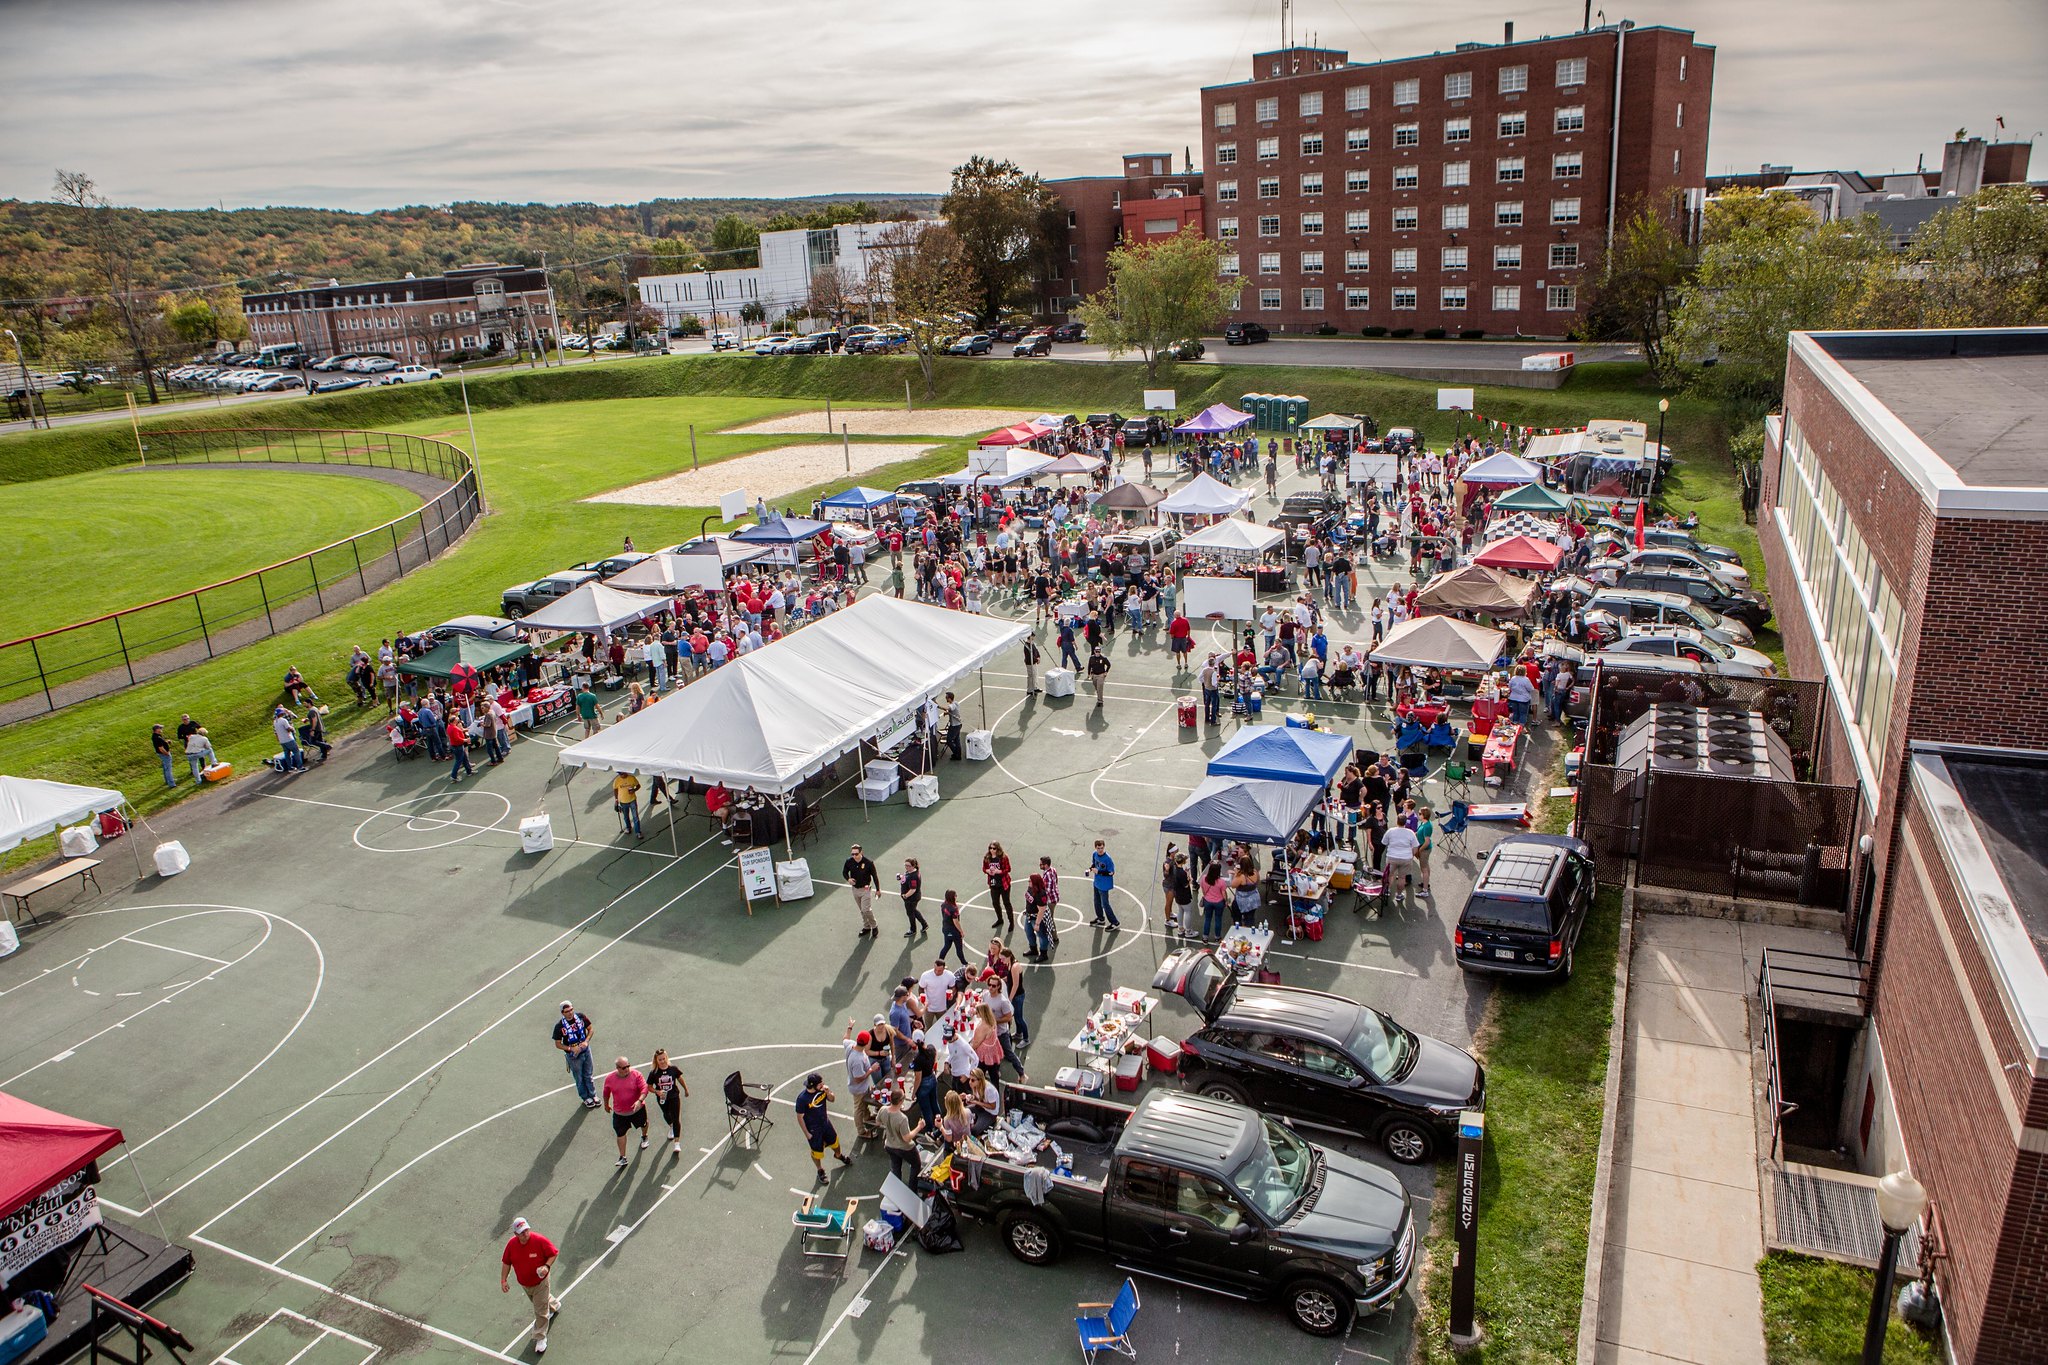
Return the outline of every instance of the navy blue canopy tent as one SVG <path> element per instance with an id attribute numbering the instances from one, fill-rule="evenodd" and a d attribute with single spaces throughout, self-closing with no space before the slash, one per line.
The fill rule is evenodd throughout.
<path id="1" fill-rule="evenodd" d="M 894 503 L 897 499 L 896 493 L 858 485 L 822 499 L 822 506 L 829 508 L 848 508 L 863 511 L 868 511 Z"/>
<path id="2" fill-rule="evenodd" d="M 731 535 L 730 540 L 751 544 L 776 545 L 790 545 L 812 538 L 829 529 L 827 522 L 795 517 L 783 517 L 771 515 L 768 519 Z"/>
<path id="3" fill-rule="evenodd" d="M 1162 834 L 1198 835 L 1209 839 L 1271 845 L 1287 843 L 1322 798 L 1322 787 L 1300 782 L 1263 780 L 1211 775 L 1172 813 L 1161 821 Z"/>
<path id="4" fill-rule="evenodd" d="M 1328 787 L 1350 758 L 1354 746 L 1350 736 L 1311 730 L 1298 726 L 1263 725 L 1243 727 L 1210 762 L 1206 771 L 1212 776 L 1229 776 Z"/>

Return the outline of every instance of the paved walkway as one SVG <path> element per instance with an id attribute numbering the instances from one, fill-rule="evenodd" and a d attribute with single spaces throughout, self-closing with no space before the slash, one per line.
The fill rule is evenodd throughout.
<path id="1" fill-rule="evenodd" d="M 1749 1365 L 1764 1359 L 1757 1263 L 1762 1253 L 1748 999 L 1764 947 L 1779 944 L 1793 931 L 1693 917 L 1650 914 L 1636 922 L 1596 1360 L 1617 1365 L 1671 1361 Z"/>

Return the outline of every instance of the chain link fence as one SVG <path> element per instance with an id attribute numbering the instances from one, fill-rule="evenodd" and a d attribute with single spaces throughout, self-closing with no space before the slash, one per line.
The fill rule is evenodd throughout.
<path id="1" fill-rule="evenodd" d="M 477 475 L 468 453 L 445 441 L 400 433 L 322 429 L 225 428 L 151 431 L 147 436 L 146 464 L 185 466 L 239 464 L 352 467 L 393 471 L 393 478 L 422 492 L 428 499 L 419 509 L 348 538 L 224 581 L 0 645 L 0 725 L 125 688 L 303 624 L 424 566 L 457 541 L 484 511 Z"/>

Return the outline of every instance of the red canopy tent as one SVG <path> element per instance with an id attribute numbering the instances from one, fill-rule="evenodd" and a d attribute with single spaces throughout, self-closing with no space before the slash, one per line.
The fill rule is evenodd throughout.
<path id="1" fill-rule="evenodd" d="M 978 445 L 985 447 L 992 446 L 1006 446 L 1027 444 L 1049 433 L 1045 430 L 1026 424 L 1021 424 L 996 431 L 979 439 Z"/>
<path id="2" fill-rule="evenodd" d="M 1555 568 L 1563 556 L 1563 548 L 1553 543 L 1525 535 L 1517 535 L 1488 544 L 1473 556 L 1472 563 L 1499 569 L 1542 572 Z"/>
<path id="3" fill-rule="evenodd" d="M 124 1141 L 120 1130 L 56 1113 L 0 1092 L 0 1215 L 8 1214 L 30 1203 Z"/>

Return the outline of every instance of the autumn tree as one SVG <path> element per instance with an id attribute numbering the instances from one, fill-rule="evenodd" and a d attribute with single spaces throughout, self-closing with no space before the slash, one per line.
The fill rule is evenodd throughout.
<path id="1" fill-rule="evenodd" d="M 827 266 L 812 272 L 804 309 L 810 317 L 836 324 L 843 320 L 848 310 L 850 301 L 846 278 L 837 266 Z"/>
<path id="2" fill-rule="evenodd" d="M 1117 246 L 1108 257 L 1109 286 L 1080 305 L 1076 314 L 1087 329 L 1090 340 L 1104 345 L 1113 357 L 1135 351 L 1144 363 L 1148 380 L 1156 377 L 1159 362 L 1182 342 L 1216 329 L 1236 305 L 1242 284 L 1238 278 L 1222 276 L 1223 242 L 1207 239 L 1192 226 L 1162 240 Z"/>
<path id="3" fill-rule="evenodd" d="M 1991 186 L 1936 213 L 1895 258 L 1874 263 L 1849 321 L 1855 326 L 1906 328 L 1975 328 L 2033 326 L 2048 323 L 2048 206 L 2023 185 Z"/>
<path id="4" fill-rule="evenodd" d="M 1591 336 L 1627 339 L 1641 346 L 1651 374 L 1660 379 L 1668 378 L 1672 367 L 1667 340 L 1683 287 L 1692 276 L 1698 253 L 1673 226 L 1670 215 L 1649 199 L 1640 199 L 1617 227 L 1613 242 L 1604 259 L 1601 278 L 1589 310 L 1587 327 Z"/>
<path id="5" fill-rule="evenodd" d="M 714 269 L 725 269 L 754 267 L 759 265 L 759 251 L 760 229 L 735 216 L 728 215 L 717 220 L 712 229 L 710 245 L 705 254 L 711 258 Z"/>
<path id="6" fill-rule="evenodd" d="M 947 226 L 907 223 L 887 229 L 877 243 L 878 263 L 887 270 L 888 286 L 899 324 L 907 333 L 921 370 L 927 399 L 934 394 L 934 360 L 947 339 L 960 329 L 948 315 L 968 309 L 975 296 L 974 280 L 960 237 Z"/>
<path id="7" fill-rule="evenodd" d="M 1033 282 L 1045 275 L 1064 243 L 1065 211 L 1058 198 L 1035 174 L 1026 174 L 1013 163 L 976 156 L 954 170 L 949 191 L 939 209 L 957 242 L 972 285 L 973 308 L 982 318 L 995 319 L 1007 306 L 1030 306 Z"/>
<path id="8" fill-rule="evenodd" d="M 56 198 L 78 217 L 99 278 L 106 287 L 108 308 L 127 351 L 146 386 L 149 402 L 160 403 L 155 374 L 157 356 L 169 337 L 155 289 L 141 286 L 136 279 L 136 250 L 129 228 L 85 173 L 58 170 L 55 183 Z"/>

